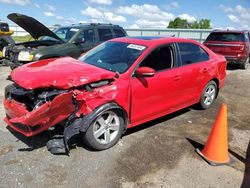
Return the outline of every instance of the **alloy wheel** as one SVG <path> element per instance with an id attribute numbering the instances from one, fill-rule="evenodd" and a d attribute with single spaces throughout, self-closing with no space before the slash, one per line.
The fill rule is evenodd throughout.
<path id="1" fill-rule="evenodd" d="M 211 84 L 212 85 L 209 85 L 206 89 L 205 93 L 204 94 L 204 100 L 203 100 L 205 105 L 208 106 L 210 106 L 213 102 L 215 98 L 216 94 L 216 88 L 215 86 Z"/>
<path id="2" fill-rule="evenodd" d="M 119 131 L 120 127 L 120 120 L 117 114 L 112 111 L 106 111 L 106 112 L 99 116 L 96 120 L 93 125 L 93 129 L 94 137 L 98 143 L 103 144 L 108 144 L 113 141 L 116 137 Z"/>

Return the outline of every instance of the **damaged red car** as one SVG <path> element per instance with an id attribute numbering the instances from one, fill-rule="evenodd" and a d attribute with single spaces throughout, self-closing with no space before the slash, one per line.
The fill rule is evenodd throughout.
<path id="1" fill-rule="evenodd" d="M 59 124 L 64 127 L 64 143 L 68 143 L 69 139 L 76 135 L 82 136 L 85 144 L 96 150 L 101 150 L 109 148 L 116 144 L 125 130 L 143 123 L 192 105 L 197 104 L 203 109 L 209 108 L 217 97 L 219 90 L 223 85 L 226 77 L 226 61 L 223 56 L 217 55 L 203 45 L 195 41 L 172 37 L 128 37 L 114 39 L 103 43 L 85 54 L 77 60 L 69 57 L 48 59 L 24 65 L 14 70 L 8 78 L 14 83 L 6 87 L 4 105 L 6 113 L 5 122 L 13 129 L 28 137 L 33 136 L 51 127 Z"/>

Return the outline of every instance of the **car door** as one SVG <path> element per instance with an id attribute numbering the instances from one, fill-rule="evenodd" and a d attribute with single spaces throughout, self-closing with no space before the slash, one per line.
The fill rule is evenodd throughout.
<path id="1" fill-rule="evenodd" d="M 77 45 L 81 52 L 84 52 L 89 50 L 93 48 L 95 44 L 96 39 L 94 30 L 93 28 L 89 28 L 87 29 L 83 29 L 78 35 L 75 40 L 75 44 Z"/>
<path id="2" fill-rule="evenodd" d="M 108 40 L 112 39 L 113 37 L 113 35 L 111 29 L 108 27 L 99 27 L 98 29 L 97 27 L 97 31 L 99 38 L 99 44 Z"/>
<path id="3" fill-rule="evenodd" d="M 154 76 L 150 77 L 139 77 L 134 75 L 131 79 L 131 124 L 137 124 L 149 120 L 164 114 L 172 111 L 174 106 L 176 105 L 176 101 L 181 95 L 181 88 L 180 84 L 181 79 L 176 71 L 175 65 L 178 61 L 176 55 L 176 49 L 174 44 L 169 44 L 157 48 L 150 53 L 139 65 L 139 67 L 148 67 L 152 68 L 156 71 Z"/>
<path id="4" fill-rule="evenodd" d="M 212 62 L 209 57 L 209 56 L 205 51 L 205 50 L 198 45 L 197 44 L 189 43 L 185 42 L 187 43 L 177 43 L 178 54 L 179 54 L 181 64 L 179 65 L 178 72 L 182 80 L 181 84 L 182 86 L 182 91 L 183 97 L 180 98 L 178 106 L 183 107 L 191 105 L 199 101 L 199 98 L 203 89 L 203 88 L 207 82 L 211 79 L 211 75 L 210 75 L 215 68 L 215 63 L 217 62 Z"/>

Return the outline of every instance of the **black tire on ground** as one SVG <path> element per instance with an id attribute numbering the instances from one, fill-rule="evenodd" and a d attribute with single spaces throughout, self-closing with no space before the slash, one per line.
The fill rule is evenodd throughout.
<path id="1" fill-rule="evenodd" d="M 208 82 L 207 84 L 204 88 L 199 102 L 198 105 L 200 109 L 208 109 L 213 103 L 217 95 L 218 89 L 218 87 L 215 81 L 211 80 L 213 81 Z"/>
<path id="2" fill-rule="evenodd" d="M 240 69 L 247 70 L 247 69 L 249 66 L 250 61 L 249 56 L 243 64 L 239 64 Z"/>
<path id="3" fill-rule="evenodd" d="M 124 130 L 125 122 L 124 123 L 124 118 L 119 111 L 120 110 L 111 109 L 113 110 L 107 110 L 103 112 L 92 122 L 90 126 L 87 130 L 82 136 L 84 144 L 85 144 L 92 149 L 97 150 L 104 150 L 110 148 L 116 144 L 119 140 Z M 106 131 L 109 131 L 109 141 L 106 142 L 108 136 L 106 136 Z M 110 114 L 112 115 L 114 119 L 110 120 L 109 121 L 108 117 L 111 117 Z M 100 134 L 100 136 L 99 137 L 96 135 Z M 103 132 L 103 134 L 100 133 Z"/>

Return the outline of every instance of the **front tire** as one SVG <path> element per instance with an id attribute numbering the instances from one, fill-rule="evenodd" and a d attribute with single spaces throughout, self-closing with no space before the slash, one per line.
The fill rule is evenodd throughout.
<path id="1" fill-rule="evenodd" d="M 199 106 L 201 109 L 208 109 L 213 103 L 217 95 L 218 89 L 218 87 L 215 81 L 210 81 L 210 83 L 209 81 L 203 90 L 202 94 L 200 99 Z"/>
<path id="2" fill-rule="evenodd" d="M 124 119 L 118 110 L 108 110 L 103 112 L 93 121 L 83 137 L 83 140 L 86 145 L 95 150 L 104 150 L 109 148 L 115 145 L 119 140 L 123 132 L 124 128 Z"/>

